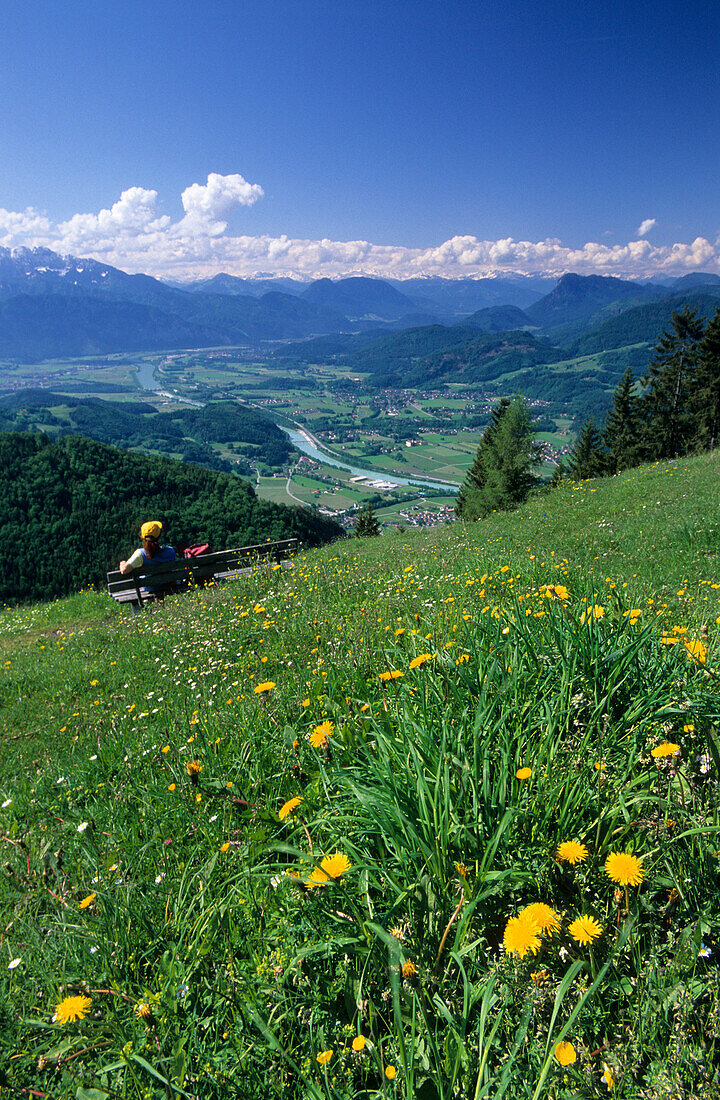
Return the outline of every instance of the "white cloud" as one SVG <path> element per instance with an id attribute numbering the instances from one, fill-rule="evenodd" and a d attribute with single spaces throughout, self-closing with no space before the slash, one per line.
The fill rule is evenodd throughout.
<path id="1" fill-rule="evenodd" d="M 618 245 L 591 241 L 572 249 L 556 238 L 521 242 L 510 237 L 487 241 L 471 235 L 459 235 L 428 249 L 381 245 L 364 240 L 341 241 L 227 234 L 228 218 L 233 209 L 251 206 L 263 197 L 263 188 L 235 174 L 225 176 L 211 172 L 205 184 L 193 183 L 181 193 L 184 215 L 176 222 L 160 211 L 157 191 L 138 187 L 127 188 L 110 208 L 95 213 L 80 213 L 56 225 L 31 207 L 20 213 L 0 209 L 0 244 L 45 246 L 63 254 L 94 258 L 128 271 L 180 279 L 207 276 L 225 271 L 239 275 L 270 273 L 308 277 L 362 274 L 401 278 L 419 275 L 457 277 L 499 275 L 511 273 L 560 275 L 568 271 L 634 277 L 665 274 L 669 277 L 698 269 L 720 272 L 720 238 L 713 244 L 701 236 L 691 242 L 655 247 L 645 238 Z M 648 218 L 638 229 L 641 238 L 656 222 Z"/>
<path id="2" fill-rule="evenodd" d="M 649 218 L 642 221 L 637 231 L 638 236 L 644 237 L 657 225 L 656 219 L 652 218 Z"/>
<path id="3" fill-rule="evenodd" d="M 264 195 L 263 188 L 256 184 L 250 184 L 239 174 L 223 176 L 216 173 L 209 173 L 206 185 L 194 183 L 183 191 L 181 198 L 186 215 L 177 228 L 178 234 L 182 236 L 185 230 L 216 235 L 222 234 L 228 226 L 224 219 L 236 206 L 251 206 Z"/>
<path id="4" fill-rule="evenodd" d="M 27 207 L 24 212 L 15 212 L 0 208 L 0 245 L 6 247 L 22 245 L 50 231 L 51 227 L 50 221 L 44 216 L 31 207 Z"/>

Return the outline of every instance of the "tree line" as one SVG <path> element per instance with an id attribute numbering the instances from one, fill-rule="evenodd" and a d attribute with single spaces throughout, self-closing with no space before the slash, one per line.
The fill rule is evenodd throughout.
<path id="1" fill-rule="evenodd" d="M 568 475 L 579 480 L 612 474 L 639 464 L 714 449 L 720 441 L 720 307 L 708 322 L 688 307 L 672 315 L 670 327 L 660 335 L 645 373 L 637 380 L 629 366 L 616 388 L 601 428 L 590 415 L 585 422 L 566 461 L 558 465 L 552 483 Z M 511 400 L 504 398 L 493 410 L 489 424 L 482 437 L 474 461 L 456 498 L 456 514 L 467 521 L 482 518 L 497 510 L 517 508 L 537 482 L 534 472 L 541 458 L 535 439 L 526 400 L 519 396 Z"/>
<path id="2" fill-rule="evenodd" d="M 591 416 L 585 421 L 565 465 L 559 469 L 557 477 L 568 475 L 580 479 L 612 474 L 644 462 L 675 458 L 717 447 L 720 435 L 720 308 L 707 323 L 694 309 L 686 308 L 672 315 L 670 327 L 662 333 L 655 346 L 646 371 L 637 380 L 629 367 L 613 392 L 612 404 L 601 426 Z"/>

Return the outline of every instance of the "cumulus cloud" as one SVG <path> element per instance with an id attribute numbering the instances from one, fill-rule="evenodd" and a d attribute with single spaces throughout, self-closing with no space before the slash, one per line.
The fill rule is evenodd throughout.
<path id="1" fill-rule="evenodd" d="M 22 245 L 30 243 L 35 239 L 51 231 L 51 223 L 47 218 L 31 207 L 27 207 L 23 212 L 15 212 L 0 208 L 0 245 L 6 247 Z"/>
<path id="2" fill-rule="evenodd" d="M 184 190 L 181 196 L 185 217 L 177 227 L 178 234 L 182 235 L 185 230 L 213 235 L 223 234 L 227 227 L 226 217 L 236 206 L 250 206 L 264 196 L 263 188 L 256 184 L 250 184 L 239 174 L 223 176 L 216 173 L 209 173 L 205 186 L 195 183 Z"/>
<path id="3" fill-rule="evenodd" d="M 713 244 L 701 236 L 690 242 L 656 247 L 644 238 L 617 245 L 590 241 L 579 247 L 569 247 L 554 237 L 532 242 L 507 237 L 490 241 L 471 235 L 459 235 L 427 248 L 379 245 L 366 240 L 336 241 L 261 235 L 232 235 L 227 232 L 229 215 L 236 209 L 250 207 L 264 196 L 262 186 L 248 182 L 240 175 L 209 174 L 205 184 L 193 183 L 182 192 L 183 217 L 175 221 L 161 212 L 157 191 L 138 187 L 127 188 L 110 208 L 94 213 L 80 213 L 56 225 L 31 207 L 20 213 L 0 209 L 0 245 L 44 246 L 66 255 L 90 257 L 130 271 L 180 279 L 210 276 L 222 271 L 245 276 L 267 273 L 311 277 L 361 274 L 400 278 L 415 276 L 477 277 L 511 273 L 560 275 L 570 271 L 636 278 L 659 274 L 671 277 L 695 270 L 720 271 L 720 238 Z M 656 221 L 648 218 L 639 228 L 638 237 L 643 238 Z"/>
<path id="4" fill-rule="evenodd" d="M 638 236 L 644 237 L 657 225 L 656 219 L 652 218 L 649 218 L 642 221 L 637 231 Z"/>

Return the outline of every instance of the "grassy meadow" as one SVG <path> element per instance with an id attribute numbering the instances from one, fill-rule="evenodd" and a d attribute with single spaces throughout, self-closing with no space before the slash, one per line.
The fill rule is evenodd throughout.
<path id="1" fill-rule="evenodd" d="M 8 1095 L 80 1099 L 197 1097 L 470 1100 L 619 1097 L 675 1100 L 719 1096 L 720 982 L 720 683 L 720 454 L 644 467 L 610 480 L 572 483 L 481 523 L 346 542 L 296 556 L 292 569 L 263 571 L 240 583 L 184 594 L 132 616 L 92 590 L 48 605 L 0 609 L 0 731 L 0 1086 Z"/>

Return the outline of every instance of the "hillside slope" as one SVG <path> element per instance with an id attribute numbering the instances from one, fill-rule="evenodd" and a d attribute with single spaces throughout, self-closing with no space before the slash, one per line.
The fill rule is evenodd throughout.
<path id="1" fill-rule="evenodd" d="M 465 1100 L 469 1092 L 518 1100 L 606 1095 L 608 1081 L 625 1098 L 716 1095 L 720 892 L 717 871 L 720 752 L 720 524 L 716 518 L 720 454 L 639 468 L 614 479 L 567 484 L 484 523 L 368 541 L 354 540 L 298 555 L 293 569 L 177 597 L 142 615 L 125 617 L 99 592 L 0 614 L 2 907 L 7 962 L 0 970 L 4 1010 L 0 1047 L 11 1086 L 69 1100 L 88 1095 L 219 1097 Z"/>

